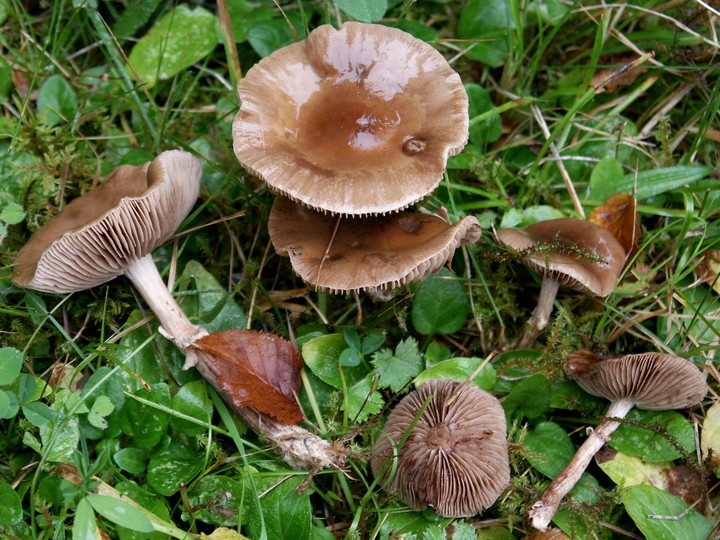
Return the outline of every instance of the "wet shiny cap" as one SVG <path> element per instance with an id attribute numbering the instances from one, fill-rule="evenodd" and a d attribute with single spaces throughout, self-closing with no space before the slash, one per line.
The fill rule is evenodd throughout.
<path id="1" fill-rule="evenodd" d="M 61 212 L 36 231 L 28 242 L 18 253 L 14 266 L 15 274 L 13 281 L 18 286 L 51 293 L 70 293 L 90 288 L 108 281 L 123 273 L 131 260 L 140 258 L 149 253 L 171 236 L 192 208 L 198 196 L 202 172 L 199 160 L 187 151 L 172 150 L 162 153 L 150 163 L 140 166 L 123 165 L 114 170 L 101 184 L 67 205 Z"/>
<path id="2" fill-rule="evenodd" d="M 396 493 L 412 510 L 422 510 L 431 505 L 439 515 L 447 517 L 471 517 L 493 504 L 509 483 L 510 476 L 504 411 L 496 398 L 474 385 L 450 380 L 431 380 L 421 385 L 402 399 L 389 416 L 374 446 L 371 467 L 376 478 L 381 475 L 385 490 Z M 399 446 L 409 427 L 418 419 L 403 445 Z M 396 470 L 391 480 L 387 483 L 392 470 Z M 397 462 L 393 463 L 396 451 Z"/>
<path id="3" fill-rule="evenodd" d="M 550 276 L 561 284 L 595 296 L 604 297 L 611 293 L 624 266 L 626 254 L 624 249 L 610 231 L 600 226 L 585 220 L 574 218 L 563 218 L 538 222 L 523 228 L 509 228 L 497 230 L 496 237 L 500 244 L 518 251 L 533 250 L 523 257 L 525 264 L 539 273 Z M 554 245 L 552 249 L 537 249 L 543 245 L 547 246 Z"/>
<path id="4" fill-rule="evenodd" d="M 481 228 L 474 216 L 466 216 L 453 225 L 438 216 L 401 212 L 385 216 L 354 218 L 327 215 L 314 211 L 283 197 L 278 197 L 272 207 L 268 225 L 271 240 L 278 254 L 290 257 L 293 268 L 302 279 L 319 289 L 337 293 L 370 289 L 392 289 L 414 281 L 422 280 L 447 262 L 461 245 L 477 242 L 481 234 Z"/>
<path id="5" fill-rule="evenodd" d="M 613 401 L 624 399 L 631 401 L 639 408 L 649 410 L 665 410 L 687 408 L 699 404 L 708 392 L 706 377 L 691 361 L 673 355 L 654 352 L 603 358 L 589 351 L 580 351 L 567 355 L 564 365 L 565 373 L 588 393 Z"/>
<path id="6" fill-rule="evenodd" d="M 468 98 L 459 76 L 452 69 L 442 55 L 426 43 L 400 30 L 380 25 L 347 22 L 338 30 L 329 25 L 320 26 L 301 41 L 278 50 L 252 67 L 237 86 L 241 106 L 233 124 L 234 151 L 239 161 L 247 170 L 266 181 L 271 188 L 287 197 L 317 210 L 355 216 L 382 214 L 400 210 L 416 202 L 435 189 L 442 178 L 448 157 L 459 153 L 466 143 L 468 134 Z"/>

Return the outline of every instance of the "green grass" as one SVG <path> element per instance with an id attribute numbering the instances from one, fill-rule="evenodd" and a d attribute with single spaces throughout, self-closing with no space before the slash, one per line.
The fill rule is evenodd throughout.
<path id="1" fill-rule="evenodd" d="M 641 456 L 658 437 L 668 446 L 666 468 L 688 465 L 696 474 L 700 503 L 681 520 L 652 520 L 646 514 L 679 514 L 690 505 L 622 485 L 641 465 L 608 475 L 595 464 L 556 521 L 572 538 L 695 538 L 719 517 L 717 407 L 720 330 L 720 191 L 718 184 L 720 83 L 715 20 L 701 3 L 648 1 L 601 6 L 593 2 L 450 1 L 391 2 L 382 22 L 402 22 L 434 30 L 428 39 L 472 88 L 470 145 L 451 161 L 443 183 L 420 206 L 433 210 L 444 205 L 453 219 L 474 214 L 484 227 L 482 240 L 457 252 L 452 264 L 461 292 L 454 297 L 469 314 L 451 333 L 418 331 L 414 311 L 429 311 L 418 283 L 400 289 L 387 300 L 315 292 L 292 273 L 289 261 L 274 253 L 265 227 L 274 196 L 263 183 L 243 170 L 232 152 L 231 123 L 238 106 L 233 82 L 259 60 L 261 52 L 293 41 L 293 34 L 275 3 L 227 1 L 238 54 L 236 67 L 221 28 L 216 4 L 203 4 L 217 31 L 208 44 L 188 43 L 187 56 L 207 45 L 208 51 L 153 85 L 141 84 L 126 63 L 136 45 L 178 2 L 97 2 L 97 9 L 74 2 L 0 0 L 0 149 L 0 345 L 4 346 L 0 403 L 0 533 L 9 538 L 86 538 L 95 524 L 113 538 L 198 538 L 224 525 L 252 538 L 492 538 L 521 538 L 532 531 L 521 516 L 547 485 L 546 466 L 561 466 L 607 406 L 567 381 L 561 367 L 566 353 L 585 348 L 608 355 L 659 350 L 686 357 L 707 371 L 711 392 L 700 407 L 678 413 L 672 428 L 650 413 L 633 422 L 645 426 L 631 444 Z M 306 346 L 301 401 L 309 421 L 304 426 L 352 451 L 345 470 L 294 471 L 238 419 L 195 370 L 181 371 L 182 354 L 157 333 L 157 324 L 125 277 L 67 297 L 36 293 L 14 287 L 9 278 L 16 253 L 39 226 L 121 164 L 140 164 L 173 147 L 194 152 L 203 162 L 201 197 L 176 236 L 153 254 L 164 277 L 175 276 L 175 292 L 188 316 L 213 328 L 237 325 L 278 334 Z M 431 509 L 417 514 L 379 487 L 366 462 L 385 416 L 408 389 L 407 381 L 382 379 L 377 357 L 417 364 L 417 373 L 448 358 L 492 358 L 482 374 L 483 387 L 507 404 L 512 484 L 491 508 L 471 519 L 440 518 Z M 561 289 L 549 326 L 531 350 L 514 350 L 539 290 L 540 278 L 496 245 L 492 229 L 554 217 L 587 215 L 609 195 L 630 185 L 636 174 L 641 233 L 637 252 L 614 293 L 602 300 Z M 280 3 L 300 37 L 318 26 L 350 19 L 329 0 Z M 328 359 L 315 351 L 322 342 L 336 357 L 351 347 L 351 330 L 358 339 L 382 335 L 380 350 L 361 354 L 359 366 L 342 368 L 335 386 L 318 376 Z M 649 51 L 655 55 L 629 71 L 638 76 L 614 89 L 591 86 Z M 714 447 L 715 458 L 703 461 L 687 428 Z M 135 517 L 120 526 L 112 508 L 121 505 Z M 15 349 L 23 356 L 20 374 L 12 368 Z M 492 14 L 472 15 L 492 3 Z M 408 339 L 419 348 L 402 353 Z M 160 39 L 156 53 L 173 45 Z M 494 24 L 492 41 L 480 41 Z M 363 0 L 372 9 L 383 3 Z"/>

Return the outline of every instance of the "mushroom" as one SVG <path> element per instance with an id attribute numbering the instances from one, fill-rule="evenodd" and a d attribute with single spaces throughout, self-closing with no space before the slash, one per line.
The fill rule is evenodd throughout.
<path id="1" fill-rule="evenodd" d="M 241 105 L 233 124 L 234 151 L 239 161 L 248 171 L 264 180 L 275 191 L 317 210 L 355 216 L 381 214 L 403 209 L 429 194 L 441 181 L 447 158 L 460 152 L 466 143 L 468 134 L 468 98 L 461 80 L 441 54 L 426 43 L 400 30 L 381 25 L 345 22 L 339 30 L 325 24 L 311 32 L 306 39 L 276 51 L 252 67 L 237 86 Z"/>
<path id="2" fill-rule="evenodd" d="M 609 439 L 620 424 L 618 420 L 624 418 L 633 406 L 647 410 L 662 410 L 688 408 L 700 403 L 709 390 L 704 375 L 691 361 L 672 355 L 653 352 L 613 357 L 604 359 L 588 351 L 581 351 L 567 355 L 564 367 L 568 377 L 575 381 L 588 393 L 608 399 L 611 403 L 605 417 L 593 430 L 589 430 L 588 437 L 565 468 L 551 483 L 541 497 L 528 511 L 528 517 L 533 527 L 539 530 L 545 530 L 556 512 L 563 497 L 573 488 L 592 458 Z"/>
<path id="3" fill-rule="evenodd" d="M 468 216 L 453 225 L 437 216 L 404 212 L 383 216 L 359 218 L 347 218 L 340 216 L 330 216 L 306 208 L 283 197 L 278 197 L 273 205 L 268 224 L 271 241 L 279 254 L 290 257 L 293 268 L 305 280 L 319 289 L 340 293 L 365 289 L 391 289 L 424 278 L 447 262 L 459 246 L 477 241 L 482 230 L 474 217 Z"/>
<path id="4" fill-rule="evenodd" d="M 508 485 L 510 476 L 504 412 L 496 398 L 474 385 L 445 379 L 428 381 L 403 398 L 389 416 L 382 432 L 374 445 L 371 465 L 374 475 L 384 483 L 387 490 L 395 493 L 412 509 L 418 511 L 432 505 L 438 514 L 447 517 L 466 517 L 474 515 L 493 504 L 499 495 Z"/>
<path id="5" fill-rule="evenodd" d="M 509 228 L 497 230 L 496 237 L 499 244 L 519 252 L 525 264 L 543 275 L 538 303 L 528 321 L 530 329 L 521 339 L 518 347 L 526 347 L 533 343 L 537 335 L 547 324 L 559 286 L 563 285 L 599 297 L 606 297 L 612 292 L 626 261 L 625 250 L 609 230 L 585 220 L 574 218 L 564 218 L 538 222 L 523 228 Z"/>
<path id="6" fill-rule="evenodd" d="M 17 286 L 52 293 L 71 293 L 97 286 L 123 274 L 131 280 L 161 322 L 161 331 L 183 350 L 198 337 L 207 333 L 190 322 L 166 287 L 151 257 L 151 252 L 171 236 L 192 208 L 198 196 L 202 170 L 198 159 L 188 152 L 175 150 L 162 153 L 151 162 L 141 166 L 124 165 L 117 168 L 102 183 L 68 205 L 39 229 L 19 252 L 13 266 L 15 270 L 13 281 Z"/>

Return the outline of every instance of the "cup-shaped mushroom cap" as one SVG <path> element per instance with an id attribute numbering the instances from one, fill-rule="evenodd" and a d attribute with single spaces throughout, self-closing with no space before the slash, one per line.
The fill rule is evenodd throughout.
<path id="1" fill-rule="evenodd" d="M 190 211 L 198 196 L 202 171 L 198 159 L 188 152 L 175 150 L 164 152 L 151 162 L 142 166 L 121 165 L 99 185 L 72 202 L 40 228 L 19 252 L 14 265 L 15 270 L 14 283 L 22 287 L 53 293 L 67 293 L 87 289 L 106 282 L 123 273 L 129 262 L 143 257 L 170 237 Z"/>
<path id="2" fill-rule="evenodd" d="M 526 264 L 538 272 L 551 277 L 561 284 L 582 292 L 601 297 L 605 297 L 611 293 L 624 266 L 626 254 L 621 245 L 608 229 L 585 220 L 574 218 L 563 218 L 538 222 L 523 228 L 510 228 L 497 230 L 496 238 L 501 245 L 520 251 L 533 249 L 522 258 Z"/>
<path id="3" fill-rule="evenodd" d="M 468 98 L 460 79 L 441 54 L 426 43 L 400 30 L 379 25 L 347 22 L 338 30 L 326 24 L 311 32 L 305 40 L 280 49 L 253 66 L 237 86 L 241 105 L 233 125 L 234 150 L 240 163 L 253 174 L 265 180 L 275 191 L 315 209 L 348 215 L 374 215 L 400 210 L 428 195 L 440 182 L 448 157 L 458 153 L 465 145 L 468 134 Z"/>
<path id="4" fill-rule="evenodd" d="M 573 380 L 588 393 L 613 401 L 624 399 L 633 402 L 639 408 L 649 410 L 663 410 L 687 408 L 699 404 L 708 392 L 706 377 L 692 362 L 674 355 L 652 352 L 604 358 L 587 351 L 580 351 L 567 355 L 564 368 L 569 378 Z"/>
<path id="5" fill-rule="evenodd" d="M 493 396 L 473 385 L 450 380 L 432 380 L 423 384 L 402 399 L 390 415 L 374 446 L 371 466 L 375 477 L 382 475 L 382 482 L 386 482 L 394 467 L 396 472 L 384 489 L 396 493 L 412 510 L 424 510 L 429 504 L 441 515 L 448 517 L 465 517 L 474 515 L 491 505 L 508 485 L 510 476 L 506 435 L 506 421 L 503 409 Z M 417 417 L 417 422 L 402 446 L 398 446 Z M 394 453 L 397 449 L 397 464 L 393 467 Z"/>
<path id="6" fill-rule="evenodd" d="M 290 257 L 292 266 L 301 278 L 319 289 L 339 293 L 365 289 L 391 289 L 424 278 L 447 262 L 459 246 L 477 241 L 482 233 L 475 217 L 467 216 L 452 226 L 438 216 L 402 212 L 385 216 L 349 218 L 324 214 L 307 208 L 284 197 L 278 197 L 272 207 L 268 227 L 271 240 L 278 254 Z"/>

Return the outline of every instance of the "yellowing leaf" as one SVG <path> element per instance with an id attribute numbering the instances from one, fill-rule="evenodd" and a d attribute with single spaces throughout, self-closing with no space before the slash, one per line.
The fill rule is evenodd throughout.
<path id="1" fill-rule="evenodd" d="M 716 462 L 720 457 L 720 402 L 716 402 L 713 406 L 710 407 L 706 413 L 705 418 L 703 422 L 700 442 L 702 455 L 704 460 L 710 457 L 711 451 Z"/>
<path id="2" fill-rule="evenodd" d="M 604 203 L 593 210 L 588 218 L 590 222 L 608 229 L 616 238 L 625 250 L 627 254 L 627 260 L 630 260 L 638 249 L 638 240 L 641 234 L 636 207 L 636 202 L 633 196 L 627 193 L 619 193 L 607 199 Z"/>

